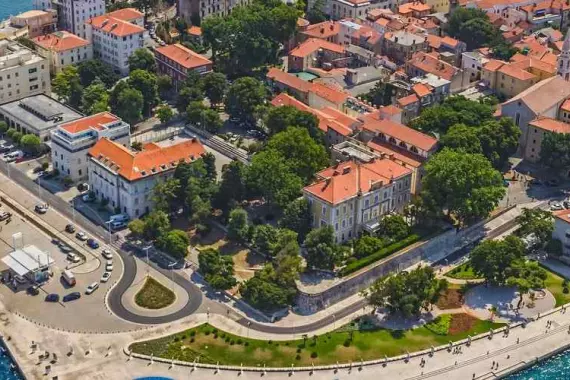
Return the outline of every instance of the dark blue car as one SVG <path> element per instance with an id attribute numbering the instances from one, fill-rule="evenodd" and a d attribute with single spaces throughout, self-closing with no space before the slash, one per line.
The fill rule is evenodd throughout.
<path id="1" fill-rule="evenodd" d="M 87 244 L 90 248 L 95 249 L 99 248 L 99 243 L 94 239 L 91 238 L 87 240 Z"/>
<path id="2" fill-rule="evenodd" d="M 45 297 L 45 301 L 48 302 L 59 302 L 59 295 L 57 294 L 49 294 Z"/>
<path id="3" fill-rule="evenodd" d="M 63 302 L 67 302 L 79 299 L 81 297 L 81 293 L 77 292 L 73 292 L 68 294 L 63 297 Z"/>

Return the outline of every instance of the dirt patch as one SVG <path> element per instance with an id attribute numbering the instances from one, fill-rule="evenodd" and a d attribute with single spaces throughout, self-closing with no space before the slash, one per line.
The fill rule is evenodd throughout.
<path id="1" fill-rule="evenodd" d="M 478 319 L 472 316 L 465 313 L 459 314 L 453 314 L 450 325 L 449 330 L 449 335 L 453 335 L 468 331 L 472 329 L 478 321 Z"/>
<path id="2" fill-rule="evenodd" d="M 273 353 L 269 350 L 264 350 L 260 348 L 259 348 L 254 351 L 253 355 L 255 358 L 256 359 L 262 361 L 266 360 L 270 360 L 273 356 Z"/>
<path id="3" fill-rule="evenodd" d="M 448 289 L 442 293 L 436 305 L 440 309 L 444 310 L 447 309 L 453 309 L 462 307 L 464 300 L 463 294 L 461 293 L 459 289 Z"/>
<path id="4" fill-rule="evenodd" d="M 344 361 L 344 362 L 349 361 L 354 361 L 360 358 L 361 353 L 359 349 L 357 347 L 353 346 L 346 347 L 342 346 L 339 346 L 335 351 L 335 356 L 337 356 L 341 362 Z"/>

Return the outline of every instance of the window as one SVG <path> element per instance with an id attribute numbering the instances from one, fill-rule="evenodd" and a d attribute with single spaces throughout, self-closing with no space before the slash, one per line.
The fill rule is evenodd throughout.
<path id="1" fill-rule="evenodd" d="M 324 204 L 322 207 L 322 212 L 323 216 L 326 216 L 326 210 L 327 212 L 326 207 Z"/>

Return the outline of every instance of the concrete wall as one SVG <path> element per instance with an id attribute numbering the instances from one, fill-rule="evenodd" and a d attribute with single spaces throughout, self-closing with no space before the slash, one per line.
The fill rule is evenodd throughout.
<path id="1" fill-rule="evenodd" d="M 316 312 L 340 301 L 368 287 L 376 280 L 391 273 L 403 270 L 422 261 L 431 264 L 441 260 L 452 253 L 485 236 L 484 221 L 473 226 L 459 231 L 452 229 L 445 232 L 430 240 L 415 245 L 378 262 L 347 277 L 340 282 L 320 293 L 311 294 L 300 291 L 296 303 L 298 307 L 306 311 Z"/>

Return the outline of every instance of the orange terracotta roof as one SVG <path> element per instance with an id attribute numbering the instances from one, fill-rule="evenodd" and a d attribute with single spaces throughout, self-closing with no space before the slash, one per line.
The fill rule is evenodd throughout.
<path id="1" fill-rule="evenodd" d="M 170 59 L 184 67 L 190 69 L 212 64 L 212 61 L 180 44 L 176 44 L 172 45 L 168 45 L 155 48 L 157 52 L 163 55 L 167 58 Z"/>
<path id="2" fill-rule="evenodd" d="M 295 98 L 285 93 L 280 93 L 271 100 L 271 104 L 276 107 L 281 106 L 292 106 L 302 111 L 311 112 L 311 108 Z"/>
<path id="3" fill-rule="evenodd" d="M 32 40 L 36 45 L 40 46 L 45 49 L 57 52 L 65 51 L 90 45 L 90 42 L 73 34 L 66 31 L 59 31 L 51 34 L 46 35 L 37 37 Z"/>
<path id="4" fill-rule="evenodd" d="M 331 21 L 325 21 L 320 23 L 309 25 L 305 30 L 300 32 L 308 37 L 326 39 L 333 36 L 337 35 L 340 31 L 340 26 L 337 22 Z"/>
<path id="5" fill-rule="evenodd" d="M 385 18 L 380 18 L 375 21 L 375 24 L 377 24 L 381 26 L 385 27 L 389 24 L 390 20 Z"/>
<path id="6" fill-rule="evenodd" d="M 500 73 L 504 74 L 517 79 L 525 81 L 534 79 L 536 76 L 533 74 L 523 69 L 517 67 L 512 64 L 506 64 L 508 65 L 503 65 L 499 70 Z"/>
<path id="7" fill-rule="evenodd" d="M 396 139 L 412 145 L 424 151 L 431 151 L 436 145 L 438 140 L 433 137 L 398 123 L 388 120 L 377 120 L 368 116 L 363 116 L 360 118 L 364 123 L 361 128 L 378 133 L 383 133 L 384 135 L 393 137 Z"/>
<path id="8" fill-rule="evenodd" d="M 356 196 L 360 192 L 364 194 L 369 193 L 374 186 L 385 186 L 391 183 L 391 181 L 411 174 L 411 170 L 388 159 L 377 159 L 367 163 L 358 163 L 354 161 L 345 162 L 341 163 L 334 167 L 330 167 L 316 174 L 321 180 L 304 188 L 304 191 L 318 198 L 331 204 L 338 204 Z"/>
<path id="9" fill-rule="evenodd" d="M 417 95 L 420 98 L 430 95 L 432 92 L 430 88 L 430 86 L 420 83 L 413 85 L 412 89 Z"/>
<path id="10" fill-rule="evenodd" d="M 563 46 L 564 42 L 565 41 L 557 41 L 552 44 L 558 51 L 562 51 Z"/>
<path id="11" fill-rule="evenodd" d="M 340 104 L 344 103 L 349 96 L 349 94 L 342 91 L 336 90 L 330 87 L 320 83 L 312 83 L 312 86 L 309 91 L 314 93 L 320 97 L 325 99 L 331 102 L 336 104 Z"/>
<path id="12" fill-rule="evenodd" d="M 548 52 L 547 53 L 543 55 L 543 57 L 539 60 L 548 64 L 549 64 L 555 68 L 557 64 L 558 58 L 558 56 L 552 53 Z"/>
<path id="13" fill-rule="evenodd" d="M 398 7 L 398 13 L 405 15 L 415 12 L 426 12 L 430 11 L 431 7 L 430 6 L 419 1 L 414 1 L 407 3 L 403 4 Z"/>
<path id="14" fill-rule="evenodd" d="M 563 221 L 567 223 L 570 223 L 570 210 L 564 209 L 562 210 L 560 210 L 552 212 L 552 213 L 554 217 Z"/>
<path id="15" fill-rule="evenodd" d="M 513 66 L 525 70 L 533 68 L 552 74 L 556 74 L 556 66 L 541 60 L 533 58 L 528 58 L 525 60 L 523 60 L 513 63 L 507 66 Z"/>
<path id="16" fill-rule="evenodd" d="M 367 143 L 367 146 L 373 149 L 374 151 L 388 155 L 390 159 L 403 162 L 407 165 L 417 168 L 421 166 L 423 163 L 419 156 L 411 154 L 410 152 L 402 148 L 396 147 L 377 138 L 373 138 L 372 140 Z"/>
<path id="17" fill-rule="evenodd" d="M 397 103 L 402 107 L 405 107 L 409 105 L 414 103 L 419 102 L 419 98 L 414 94 L 413 94 L 397 99 Z"/>
<path id="18" fill-rule="evenodd" d="M 403 111 L 402 109 L 394 105 L 389 105 L 387 106 L 382 107 L 379 109 L 379 113 L 380 115 L 384 115 L 393 116 L 402 113 Z"/>
<path id="19" fill-rule="evenodd" d="M 106 125 L 121 120 L 120 118 L 108 112 L 100 113 L 78 119 L 61 125 L 60 128 L 68 132 L 68 133 L 75 134 L 90 129 L 102 130 L 106 129 Z"/>
<path id="20" fill-rule="evenodd" d="M 295 89 L 301 92 L 307 93 L 313 85 L 311 83 L 303 80 L 294 75 L 282 71 L 282 70 L 275 68 L 271 68 L 268 72 L 266 76 L 270 79 L 276 82 L 283 84 L 288 87 Z"/>
<path id="21" fill-rule="evenodd" d="M 570 111 L 570 99 L 566 99 L 568 100 L 565 100 L 563 104 L 561 105 L 561 109 L 565 111 Z"/>
<path id="22" fill-rule="evenodd" d="M 100 15 L 102 16 L 95 17 L 87 21 L 87 23 L 91 24 L 94 28 L 114 35 L 118 37 L 123 37 L 139 33 L 144 33 L 145 29 L 139 26 L 115 17 L 111 17 L 107 15 Z"/>
<path id="23" fill-rule="evenodd" d="M 359 123 L 358 119 L 347 114 L 334 108 L 330 107 L 324 107 L 324 108 L 320 110 L 320 111 L 328 117 L 333 119 L 342 124 L 346 126 L 355 125 L 353 124 Z"/>
<path id="24" fill-rule="evenodd" d="M 453 76 L 457 73 L 458 69 L 446 62 L 438 59 L 432 54 L 427 54 L 423 52 L 416 52 L 408 62 L 411 65 L 420 70 L 424 72 L 433 74 L 438 76 L 447 80 L 452 80 Z"/>
<path id="25" fill-rule="evenodd" d="M 188 33 L 193 36 L 200 36 L 202 35 L 202 31 L 201 27 L 196 26 L 192 26 L 187 29 Z"/>
<path id="26" fill-rule="evenodd" d="M 506 62 L 494 59 L 490 59 L 488 62 L 483 65 L 483 69 L 484 68 L 489 71 L 494 72 L 499 70 L 502 66 L 506 64 Z"/>
<path id="27" fill-rule="evenodd" d="M 510 61 L 513 62 L 517 62 L 522 61 L 528 59 L 528 57 L 527 56 L 517 52 L 511 57 Z"/>
<path id="28" fill-rule="evenodd" d="M 529 125 L 533 126 L 533 127 L 542 129 L 551 132 L 566 134 L 570 134 L 570 124 L 552 118 L 546 117 L 539 117 L 529 122 Z"/>
<path id="29" fill-rule="evenodd" d="M 455 39 L 448 36 L 442 38 L 442 43 L 452 48 L 456 48 L 460 41 L 456 39 Z"/>
<path id="30" fill-rule="evenodd" d="M 297 57 L 304 57 L 315 52 L 320 49 L 331 51 L 336 53 L 341 54 L 345 53 L 345 48 L 341 45 L 337 44 L 324 40 L 316 38 L 310 38 L 298 46 L 290 52 L 290 55 Z"/>
<path id="31" fill-rule="evenodd" d="M 134 152 L 120 144 L 113 142 L 106 138 L 101 139 L 89 150 L 88 155 L 94 160 L 106 167 L 116 172 L 122 177 L 130 181 L 132 181 L 173 169 L 181 162 L 191 162 L 203 155 L 206 151 L 198 139 L 193 139 L 158 149 L 143 150 L 142 152 Z"/>
<path id="32" fill-rule="evenodd" d="M 111 12 L 110 12 L 106 15 L 120 19 L 126 21 L 130 21 L 145 17 L 143 13 L 134 8 L 123 8 L 125 9 L 121 9 Z"/>
<path id="33" fill-rule="evenodd" d="M 437 50 L 440 48 L 442 42 L 442 38 L 438 36 L 429 34 L 425 37 L 427 37 L 427 41 L 430 47 Z"/>

